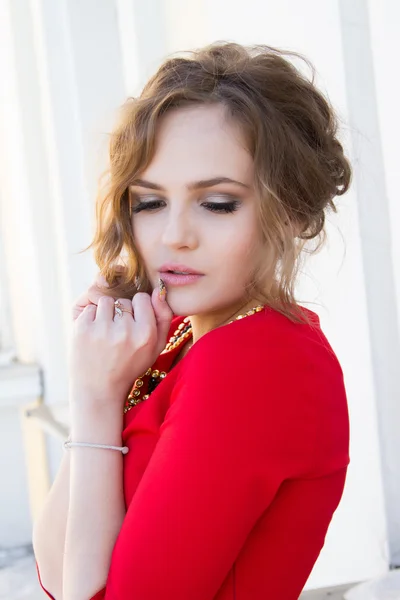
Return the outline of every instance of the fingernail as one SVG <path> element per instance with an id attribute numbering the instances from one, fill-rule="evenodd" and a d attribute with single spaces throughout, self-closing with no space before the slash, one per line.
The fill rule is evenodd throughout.
<path id="1" fill-rule="evenodd" d="M 167 291 L 166 287 L 162 279 L 160 277 L 159 279 L 159 296 L 160 300 L 164 301 L 166 299 L 166 295 Z"/>

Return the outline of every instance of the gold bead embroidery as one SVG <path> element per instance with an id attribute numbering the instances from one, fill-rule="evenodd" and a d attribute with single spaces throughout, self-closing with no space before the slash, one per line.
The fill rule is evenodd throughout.
<path id="1" fill-rule="evenodd" d="M 146 394 L 141 397 L 141 389 L 144 384 L 143 378 L 150 375 L 153 380 L 161 380 L 165 378 L 167 373 L 156 369 L 153 371 L 151 366 L 146 372 L 135 380 L 134 386 L 126 401 L 124 408 L 124 413 L 128 412 L 133 407 L 146 400 L 150 397 L 151 393 Z M 182 323 L 179 324 L 173 336 L 171 336 L 165 348 L 160 354 L 164 354 L 178 347 L 186 339 L 192 334 L 192 328 L 189 317 L 185 317 Z M 228 323 L 228 324 L 254 314 L 263 310 L 264 306 L 259 305 L 243 314 L 239 315 Z"/>

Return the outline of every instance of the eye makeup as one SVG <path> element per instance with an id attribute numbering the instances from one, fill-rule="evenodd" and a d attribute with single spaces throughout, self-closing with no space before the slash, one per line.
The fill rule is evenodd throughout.
<path id="1" fill-rule="evenodd" d="M 208 211 L 216 213 L 223 213 L 227 214 L 235 212 L 241 204 L 239 200 L 234 197 L 227 195 L 220 195 L 224 198 L 230 198 L 230 200 L 226 202 L 214 202 L 206 201 L 201 204 Z M 132 197 L 136 200 L 132 205 L 131 209 L 133 214 L 137 214 L 143 211 L 155 211 L 161 208 L 165 204 L 165 200 L 156 198 L 152 200 L 142 201 L 138 195 Z M 144 196 L 148 198 L 150 196 Z"/>

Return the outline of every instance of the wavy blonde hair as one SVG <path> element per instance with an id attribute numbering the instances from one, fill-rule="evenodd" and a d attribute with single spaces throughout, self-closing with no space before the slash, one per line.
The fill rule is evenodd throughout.
<path id="1" fill-rule="evenodd" d="M 255 166 L 255 188 L 258 197 L 259 220 L 265 246 L 262 266 L 255 271 L 246 291 L 249 298 L 255 299 L 279 311 L 294 321 L 304 321 L 304 314 L 294 298 L 294 289 L 301 253 L 307 241 L 316 238 L 315 252 L 321 248 L 325 240 L 325 215 L 328 210 L 337 211 L 333 199 L 347 191 L 351 180 L 351 167 L 337 138 L 338 120 L 330 103 L 314 85 L 315 69 L 307 59 L 298 53 L 280 50 L 266 45 L 243 46 L 237 43 L 218 42 L 194 51 L 167 58 L 147 83 L 139 97 L 129 98 L 121 108 L 118 122 L 110 137 L 109 152 L 109 167 L 102 177 L 96 207 L 97 226 L 93 241 L 87 249 L 93 248 L 96 262 L 110 287 L 102 291 L 110 296 L 131 298 L 138 291 L 152 292 L 152 288 L 136 246 L 131 224 L 129 186 L 153 159 L 158 122 L 167 111 L 188 105 L 223 104 L 228 116 L 241 126 Z M 308 79 L 286 58 L 300 58 L 311 69 L 312 79 Z M 123 275 L 117 271 L 122 256 L 126 269 Z"/>

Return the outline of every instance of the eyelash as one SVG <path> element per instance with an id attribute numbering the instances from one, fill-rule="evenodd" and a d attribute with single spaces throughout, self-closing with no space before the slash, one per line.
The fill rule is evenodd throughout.
<path id="1" fill-rule="evenodd" d="M 236 200 L 230 202 L 224 203 L 216 203 L 206 202 L 202 205 L 207 207 L 206 208 L 212 212 L 230 214 L 236 211 L 239 207 L 239 202 Z M 144 210 L 152 211 L 160 207 L 162 200 L 153 200 L 155 201 L 143 202 L 138 202 L 132 209 L 132 213 L 136 214 Z"/>

